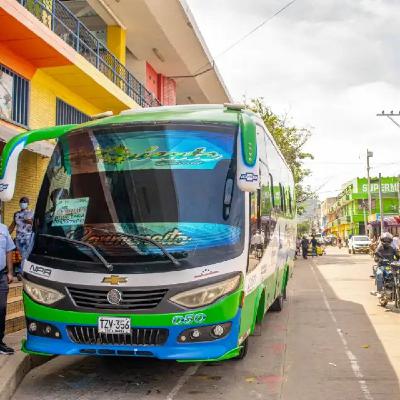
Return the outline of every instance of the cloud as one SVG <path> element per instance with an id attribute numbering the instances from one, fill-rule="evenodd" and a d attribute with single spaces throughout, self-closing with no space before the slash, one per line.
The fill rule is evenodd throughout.
<path id="1" fill-rule="evenodd" d="M 240 101 L 243 95 L 249 98 L 262 96 L 277 113 L 289 113 L 297 125 L 314 127 L 314 133 L 307 147 L 315 156 L 316 160 L 309 163 L 313 171 L 313 178 L 309 182 L 316 188 L 324 184 L 324 190 L 333 190 L 353 177 L 365 175 L 364 156 L 367 147 L 375 150 L 374 171 L 389 174 L 400 172 L 399 165 L 388 163 L 400 160 L 397 150 L 400 143 L 400 129 L 388 120 L 376 117 L 378 111 L 400 108 L 400 52 L 398 48 L 398 16 L 400 12 L 400 2 L 393 0 L 298 0 L 294 4 L 228 53 L 215 59 L 233 96 Z M 213 55 L 218 54 L 285 4 L 282 0 L 254 0 L 247 2 L 236 0 L 187 0 L 195 16 Z M 325 164 L 334 161 L 338 164 Z"/>

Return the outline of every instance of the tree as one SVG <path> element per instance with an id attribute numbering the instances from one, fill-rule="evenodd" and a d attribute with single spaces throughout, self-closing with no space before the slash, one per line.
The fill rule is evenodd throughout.
<path id="1" fill-rule="evenodd" d="M 263 98 L 258 98 L 251 101 L 249 108 L 260 115 L 270 133 L 271 133 L 293 174 L 295 186 L 297 208 L 300 215 L 303 211 L 302 204 L 308 199 L 315 196 L 310 187 L 304 185 L 304 179 L 311 174 L 310 170 L 304 167 L 303 161 L 306 159 L 313 159 L 313 155 L 303 150 L 304 146 L 311 135 L 310 129 L 296 127 L 289 121 L 287 115 L 281 117 L 272 112 L 271 108 L 265 105 Z"/>
<path id="2" fill-rule="evenodd" d="M 311 225 L 309 221 L 305 221 L 300 223 L 297 225 L 297 234 L 300 236 L 307 234 L 309 234 L 311 229 Z"/>

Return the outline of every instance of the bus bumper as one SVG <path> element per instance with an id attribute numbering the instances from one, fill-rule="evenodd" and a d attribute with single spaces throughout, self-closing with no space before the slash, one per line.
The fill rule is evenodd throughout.
<path id="1" fill-rule="evenodd" d="M 198 328 L 206 325 L 164 326 L 156 326 L 152 328 L 163 328 L 168 329 L 168 338 L 164 344 L 160 345 L 148 345 L 144 346 L 136 345 L 88 344 L 79 344 L 74 342 L 69 336 L 67 330 L 67 325 L 80 325 L 78 324 L 68 324 L 57 322 L 41 320 L 37 321 L 50 324 L 57 328 L 61 334 L 61 338 L 57 339 L 33 335 L 28 332 L 27 339 L 23 344 L 23 351 L 30 353 L 44 355 L 85 355 L 118 356 L 148 357 L 169 360 L 174 360 L 186 362 L 193 361 L 218 361 L 238 356 L 240 349 L 238 342 L 240 323 L 241 311 L 239 308 L 234 318 L 229 321 L 221 321 L 221 323 L 230 322 L 232 324 L 229 332 L 225 337 L 206 342 L 184 343 L 179 342 L 178 339 L 183 331 L 194 328 Z M 81 325 L 86 327 L 95 325 Z"/>

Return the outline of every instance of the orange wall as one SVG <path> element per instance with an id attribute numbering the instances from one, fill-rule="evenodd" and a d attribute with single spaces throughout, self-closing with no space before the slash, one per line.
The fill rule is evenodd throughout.
<path id="1" fill-rule="evenodd" d="M 176 82 L 172 79 L 165 76 L 161 74 L 159 74 L 158 81 L 159 86 L 158 91 L 158 96 L 157 96 L 162 105 L 176 105 Z"/>
<path id="2" fill-rule="evenodd" d="M 155 95 L 154 96 L 158 98 L 158 74 L 154 68 L 147 61 L 146 66 L 146 88 L 151 92 Z"/>
<path id="3" fill-rule="evenodd" d="M 8 49 L 7 47 L 0 43 L 0 63 L 4 65 L 25 78 L 29 80 L 32 78 L 37 68 L 31 64 Z"/>

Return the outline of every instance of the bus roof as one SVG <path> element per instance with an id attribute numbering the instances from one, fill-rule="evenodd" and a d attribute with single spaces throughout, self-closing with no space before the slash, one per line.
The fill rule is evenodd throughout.
<path id="1" fill-rule="evenodd" d="M 257 115 L 248 110 L 244 110 L 239 108 L 232 108 L 222 105 L 179 105 L 177 106 L 166 106 L 141 109 L 126 110 L 117 115 L 94 120 L 75 127 L 75 128 L 84 127 L 92 127 L 104 125 L 141 122 L 164 121 L 188 121 L 211 122 L 234 124 L 238 124 L 238 113 L 245 112 L 254 116 Z"/>

